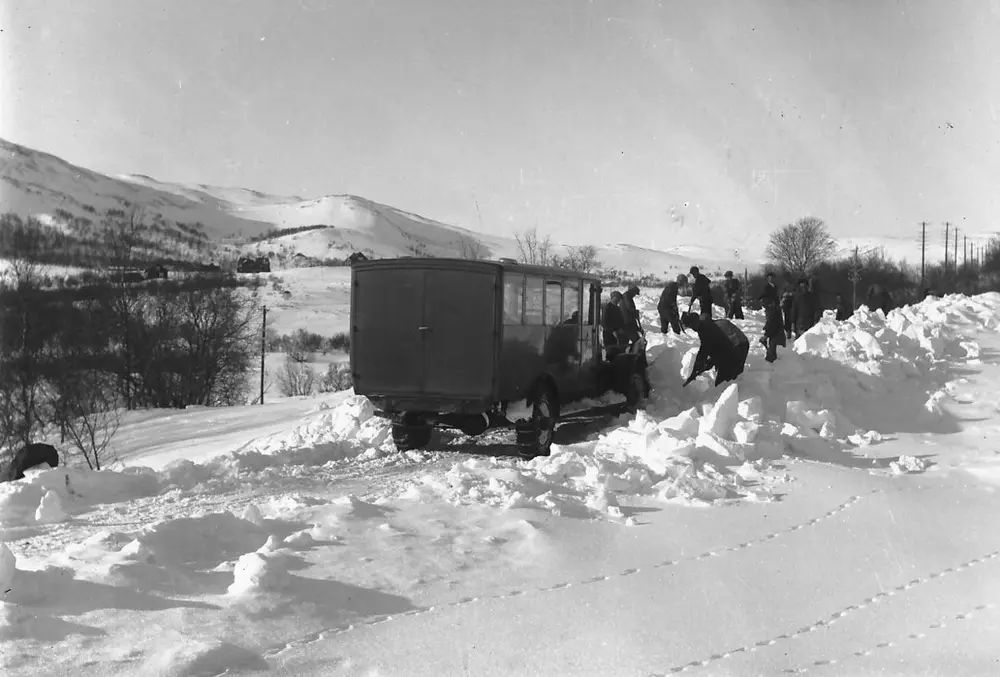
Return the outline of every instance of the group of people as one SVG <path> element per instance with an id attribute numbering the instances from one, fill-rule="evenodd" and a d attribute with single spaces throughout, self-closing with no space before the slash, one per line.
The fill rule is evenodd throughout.
<path id="1" fill-rule="evenodd" d="M 706 371 L 716 367 L 716 385 L 736 379 L 744 370 L 750 346 L 749 339 L 731 320 L 744 318 L 742 290 L 739 280 L 730 270 L 724 273 L 723 289 L 726 317 L 714 321 L 712 315 L 713 299 L 710 279 L 694 265 L 689 272 L 691 279 L 691 299 L 685 313 L 678 308 L 679 290 L 688 283 L 688 277 L 682 274 L 666 284 L 657 306 L 662 332 L 672 331 L 679 334 L 685 329 L 691 329 L 699 335 L 700 347 L 694 366 L 685 386 Z M 775 272 L 766 273 L 765 288 L 758 298 L 765 312 L 765 324 L 759 341 L 766 349 L 765 360 L 773 363 L 777 358 L 777 348 L 809 331 L 824 315 L 816 279 L 799 278 L 795 289 L 789 286 L 779 292 Z M 623 351 L 645 353 L 645 333 L 634 299 L 640 293 L 637 285 L 630 285 L 625 293 L 613 292 L 604 313 L 604 337 L 609 359 Z M 877 284 L 868 290 L 868 305 L 872 310 L 881 309 L 887 314 L 892 308 L 891 296 Z M 853 309 L 839 292 L 836 296 L 836 319 L 841 322 L 853 315 Z M 692 312 L 697 301 L 699 312 Z"/>

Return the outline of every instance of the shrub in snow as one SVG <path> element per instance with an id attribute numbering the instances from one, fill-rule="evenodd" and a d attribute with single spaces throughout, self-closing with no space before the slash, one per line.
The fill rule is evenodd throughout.
<path id="1" fill-rule="evenodd" d="M 353 379 L 351 370 L 349 365 L 339 364 L 330 364 L 319 385 L 319 392 L 324 393 L 337 392 L 353 388 Z"/>
<path id="2" fill-rule="evenodd" d="M 276 377 L 280 392 L 287 397 L 306 396 L 311 395 L 315 392 L 317 385 L 317 374 L 313 368 L 299 360 L 293 355 L 287 355 L 283 366 L 278 372 Z"/>

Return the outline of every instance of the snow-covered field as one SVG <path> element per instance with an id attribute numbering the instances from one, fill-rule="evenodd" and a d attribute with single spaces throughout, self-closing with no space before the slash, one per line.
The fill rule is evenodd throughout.
<path id="1" fill-rule="evenodd" d="M 367 399 L 349 393 L 277 400 L 264 406 L 130 414 L 115 441 L 121 464 L 100 473 L 71 468 L 36 471 L 0 490 L 0 669 L 5 676 L 33 675 L 656 675 L 673 674 L 1000 675 L 1000 460 L 995 444 L 1000 427 L 1000 294 L 932 299 L 884 316 L 861 311 L 846 324 L 827 319 L 768 364 L 758 343 L 762 317 L 752 312 L 742 325 L 754 341 L 747 370 L 737 384 L 715 390 L 706 376 L 681 389 L 696 341 L 657 333 L 653 290 L 638 299 L 648 322 L 653 396 L 645 412 L 604 421 L 603 429 L 562 427 L 551 457 L 525 461 L 512 456 L 501 435 L 478 442 L 442 433 L 427 451 L 398 454 Z M 282 324 L 298 322 L 290 305 Z"/>

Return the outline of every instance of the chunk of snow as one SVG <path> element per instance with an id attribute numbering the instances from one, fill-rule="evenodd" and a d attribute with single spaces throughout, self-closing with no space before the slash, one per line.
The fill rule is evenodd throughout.
<path id="1" fill-rule="evenodd" d="M 279 590 L 285 587 L 288 583 L 287 573 L 276 560 L 257 552 L 243 554 L 237 561 L 233 574 L 234 579 L 228 590 L 229 595 L 242 595 Z"/>
<path id="2" fill-rule="evenodd" d="M 34 516 L 36 521 L 41 524 L 50 523 L 56 523 L 65 521 L 69 518 L 63 509 L 61 500 L 56 492 L 50 489 L 42 497 Z"/>
<path id="3" fill-rule="evenodd" d="M 905 455 L 901 455 L 897 460 L 890 463 L 890 467 L 894 473 L 899 474 L 914 473 L 921 472 L 926 469 L 927 465 L 923 460 L 916 457 Z"/>
<path id="4" fill-rule="evenodd" d="M 731 437 L 732 427 L 738 418 L 739 392 L 737 383 L 731 383 L 722 393 L 706 417 L 699 422 L 699 433 L 710 433 L 724 439 Z"/>
<path id="5" fill-rule="evenodd" d="M 0 600 L 5 597 L 7 591 L 12 589 L 16 570 L 16 558 L 9 548 L 4 542 L 0 542 Z"/>
<path id="6" fill-rule="evenodd" d="M 758 396 L 754 396 L 740 401 L 737 408 L 737 412 L 739 416 L 749 421 L 757 421 L 763 414 L 763 407 L 761 398 Z"/>

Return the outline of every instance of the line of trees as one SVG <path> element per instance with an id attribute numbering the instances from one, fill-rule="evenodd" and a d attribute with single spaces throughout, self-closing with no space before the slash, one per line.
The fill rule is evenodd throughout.
<path id="1" fill-rule="evenodd" d="M 808 276 L 817 282 L 821 302 L 827 307 L 832 305 L 836 294 L 842 294 L 846 300 L 856 306 L 866 302 L 868 290 L 875 284 L 890 292 L 896 305 L 921 300 L 926 292 L 971 294 L 1000 289 L 1000 236 L 990 240 L 979 265 L 944 266 L 941 262 L 925 264 L 922 289 L 920 266 L 892 260 L 880 249 L 862 252 L 858 250 L 837 257 L 838 247 L 822 219 L 806 217 L 775 230 L 769 237 L 766 253 L 770 265 L 784 284 L 793 286 L 798 279 Z M 762 272 L 750 276 L 747 298 L 752 301 L 763 289 L 765 282 Z"/>
<path id="2" fill-rule="evenodd" d="M 261 318 L 256 279 L 240 280 L 227 276 L 193 277 L 128 284 L 121 278 L 101 277 L 73 287 L 45 285 L 45 234 L 24 229 L 5 254 L 10 263 L 0 282 L 0 451 L 8 455 L 21 446 L 53 434 L 80 454 L 92 469 L 104 466 L 122 409 L 200 405 L 228 405 L 245 402 L 252 389 L 250 375 L 259 357 Z M 104 243 L 109 262 L 122 269 L 143 265 L 141 214 L 133 213 L 107 219 Z"/>

